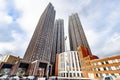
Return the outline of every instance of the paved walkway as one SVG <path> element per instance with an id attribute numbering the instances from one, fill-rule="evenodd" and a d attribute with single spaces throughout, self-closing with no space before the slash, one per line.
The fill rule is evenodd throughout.
<path id="1" fill-rule="evenodd" d="M 58 77 L 58 80 L 91 80 L 93 79 L 84 78 L 80 78 L 76 77 L 78 78 L 72 77 Z M 50 76 L 48 80 L 55 80 L 56 77 L 54 76 L 51 77 Z M 37 80 L 45 80 L 45 78 L 40 78 Z"/>

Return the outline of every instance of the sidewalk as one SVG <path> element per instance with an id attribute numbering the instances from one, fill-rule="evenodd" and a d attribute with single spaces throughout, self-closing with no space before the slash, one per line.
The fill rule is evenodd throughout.
<path id="1" fill-rule="evenodd" d="M 38 78 L 38 80 L 45 80 L 45 78 Z"/>
<path id="2" fill-rule="evenodd" d="M 92 79 L 86 78 L 76 77 L 58 77 L 58 79 L 63 80 L 94 80 Z M 53 76 L 49 77 L 49 79 L 47 80 L 55 80 L 56 76 Z M 45 78 L 40 78 L 37 80 L 45 80 Z"/>

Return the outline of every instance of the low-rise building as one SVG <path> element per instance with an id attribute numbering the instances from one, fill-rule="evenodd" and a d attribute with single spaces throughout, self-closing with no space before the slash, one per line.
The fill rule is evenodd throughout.
<path id="1" fill-rule="evenodd" d="M 120 55 L 116 56 L 114 56 L 101 59 L 92 60 L 91 63 L 92 68 L 95 78 L 98 78 L 108 76 L 112 76 L 118 78 L 116 77 L 120 77 Z"/>
<path id="2" fill-rule="evenodd" d="M 21 59 L 22 58 L 11 55 L 6 55 L 8 56 L 4 56 L 0 63 L 0 74 L 10 74 L 12 70 L 12 68 L 15 64 L 16 63 L 20 61 Z"/>
<path id="3" fill-rule="evenodd" d="M 65 52 L 58 54 L 57 53 L 56 60 L 56 65 L 57 63 L 56 68 L 57 68 L 56 71 L 56 75 L 62 77 L 81 77 L 82 76 L 81 73 L 82 73 L 81 70 L 79 58 L 78 53 L 77 51 L 67 51 L 69 52 Z"/>
<path id="4" fill-rule="evenodd" d="M 23 75 L 31 75 L 44 77 L 42 76 L 49 76 L 47 75 L 51 76 L 52 74 L 52 68 L 51 70 L 52 66 L 53 65 L 51 65 L 47 62 L 38 60 L 31 62 L 27 62 L 29 61 L 24 60 L 21 58 L 15 56 L 10 55 L 6 56 L 5 56 L 0 63 L 0 74 L 16 75 L 20 75 L 18 76 Z"/>
<path id="5" fill-rule="evenodd" d="M 2 62 L 10 63 L 11 64 L 15 64 L 16 62 L 21 60 L 22 58 L 21 59 L 18 55 L 18 57 L 11 55 L 6 55 L 6 57 L 5 55 L 1 61 Z"/>
<path id="6" fill-rule="evenodd" d="M 120 76 L 120 55 L 116 56 L 109 57 L 101 59 L 100 60 L 97 56 L 93 55 L 90 55 L 87 49 L 87 48 L 80 46 L 78 47 L 78 51 L 80 58 L 79 57 L 80 61 L 82 74 L 82 77 L 86 78 L 90 78 L 97 79 L 103 78 L 107 76 L 111 76 L 117 78 Z"/>
<path id="7" fill-rule="evenodd" d="M 78 48 L 78 52 L 79 60 L 81 65 L 82 77 L 85 78 L 94 78 L 94 75 L 92 70 L 91 61 L 90 63 L 91 60 L 98 59 L 98 57 L 94 55 L 92 55 L 86 47 L 80 46 Z"/>

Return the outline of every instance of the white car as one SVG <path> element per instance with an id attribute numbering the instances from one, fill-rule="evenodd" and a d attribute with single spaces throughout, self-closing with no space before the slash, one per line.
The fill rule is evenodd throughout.
<path id="1" fill-rule="evenodd" d="M 19 80 L 20 79 L 19 76 L 12 76 L 14 77 L 10 77 L 9 80 Z"/>
<path id="2" fill-rule="evenodd" d="M 0 79 L 4 80 L 4 79 L 8 78 L 8 75 L 4 75 L 0 77 Z"/>
<path id="3" fill-rule="evenodd" d="M 33 76 L 28 76 L 28 79 L 32 80 L 36 77 Z"/>

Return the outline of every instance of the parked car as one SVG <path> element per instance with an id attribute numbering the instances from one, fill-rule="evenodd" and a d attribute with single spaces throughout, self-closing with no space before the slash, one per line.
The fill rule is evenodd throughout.
<path id="1" fill-rule="evenodd" d="M 33 76 L 28 76 L 28 79 L 32 80 L 36 77 Z"/>
<path id="2" fill-rule="evenodd" d="M 2 75 L 0 78 L 0 80 L 4 80 L 8 78 L 8 75 Z"/>
<path id="3" fill-rule="evenodd" d="M 11 80 L 16 80 L 20 79 L 19 76 L 15 76 L 11 77 Z"/>
<path id="4" fill-rule="evenodd" d="M 110 76 L 106 76 L 102 79 L 105 80 L 114 80 L 114 77 Z"/>

